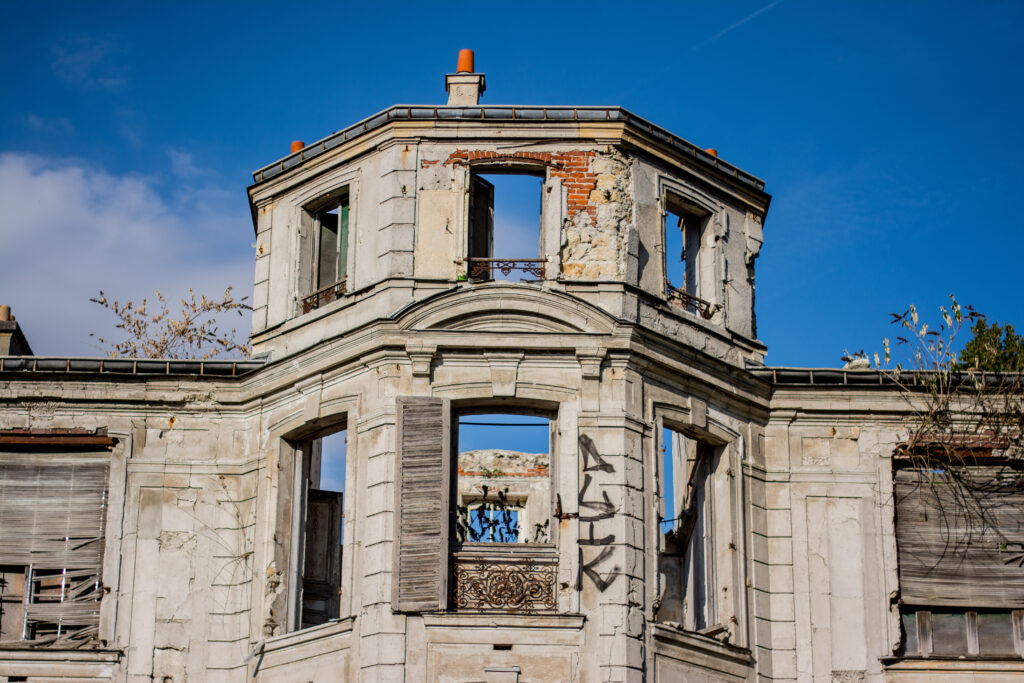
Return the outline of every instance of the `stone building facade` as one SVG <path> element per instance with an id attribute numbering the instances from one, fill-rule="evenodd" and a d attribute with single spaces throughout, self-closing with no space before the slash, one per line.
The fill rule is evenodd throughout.
<path id="1" fill-rule="evenodd" d="M 973 606 L 1011 625 L 1010 650 L 981 657 L 976 625 L 963 656 L 933 657 L 901 603 L 892 455 L 905 432 L 909 406 L 873 371 L 765 368 L 754 317 L 755 267 L 770 199 L 762 181 L 620 107 L 480 106 L 485 79 L 470 67 L 447 77 L 447 106 L 394 106 L 255 172 L 249 192 L 256 237 L 252 361 L 117 360 L 10 356 L 0 359 L 0 570 L 3 574 L 0 680 L 227 681 L 424 681 L 929 680 L 942 675 L 1008 680 L 1023 674 L 1021 602 Z M 495 175 L 537 178 L 537 242 L 516 253 L 495 253 Z M 507 430 L 474 416 L 504 417 L 547 432 L 533 451 L 508 444 Z M 472 427 L 494 427 L 486 447 L 460 450 Z"/>

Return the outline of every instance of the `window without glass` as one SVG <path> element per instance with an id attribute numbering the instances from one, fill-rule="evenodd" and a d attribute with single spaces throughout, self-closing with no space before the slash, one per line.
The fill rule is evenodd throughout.
<path id="1" fill-rule="evenodd" d="M 722 510 L 715 484 L 715 474 L 720 465 L 722 451 L 666 427 L 662 433 L 662 489 L 663 511 L 660 527 L 663 538 L 663 550 L 659 565 L 663 583 L 657 616 L 658 622 L 678 624 L 686 630 L 709 632 L 718 629 L 717 607 L 714 599 L 716 547 L 714 533 L 716 525 L 716 506 Z"/>
<path id="2" fill-rule="evenodd" d="M 97 638 L 102 590 L 101 581 L 107 501 L 108 458 L 106 454 L 72 454 L 61 452 L 41 454 L 0 454 L 0 643 L 21 642 L 58 647 L 79 647 Z"/>
<path id="3" fill-rule="evenodd" d="M 399 612 L 441 611 L 449 608 L 494 611 L 551 612 L 557 610 L 557 553 L 553 547 L 556 531 L 551 519 L 554 512 L 552 480 L 553 418 L 532 410 L 499 413 L 489 409 L 463 410 L 452 416 L 449 400 L 430 397 L 401 397 L 397 399 L 395 533 L 392 607 Z"/>
<path id="4" fill-rule="evenodd" d="M 543 544 L 551 542 L 551 421 L 546 417 L 530 414 L 483 413 L 459 415 L 458 425 L 455 526 L 453 540 L 460 544 L 475 543 L 524 543 Z"/>
<path id="5" fill-rule="evenodd" d="M 301 557 L 298 564 L 303 569 L 297 577 L 298 627 L 304 628 L 324 623 L 340 617 L 340 596 L 341 592 L 345 477 L 347 454 L 347 430 L 342 430 L 307 442 L 302 447 L 302 467 L 304 476 L 300 481 L 299 497 L 302 503 L 302 514 L 299 523 L 302 534 Z"/>
<path id="6" fill-rule="evenodd" d="M 666 199 L 666 207 L 664 231 L 666 284 L 671 298 L 673 294 L 681 293 L 685 295 L 680 302 L 692 312 L 698 312 L 688 297 L 702 297 L 708 299 L 701 292 L 701 269 L 709 264 L 703 263 L 702 244 L 704 232 L 711 213 L 670 193 Z"/>
<path id="7" fill-rule="evenodd" d="M 542 175 L 515 173 L 475 173 L 471 176 L 470 219 L 468 239 L 469 277 L 475 280 L 488 280 L 492 279 L 514 281 L 543 278 L 540 224 Z"/>
<path id="8" fill-rule="evenodd" d="M 310 295 L 303 298 L 303 311 L 307 312 L 336 299 L 346 292 L 346 284 L 349 234 L 349 194 L 346 190 L 308 213 L 313 242 L 310 257 Z"/>

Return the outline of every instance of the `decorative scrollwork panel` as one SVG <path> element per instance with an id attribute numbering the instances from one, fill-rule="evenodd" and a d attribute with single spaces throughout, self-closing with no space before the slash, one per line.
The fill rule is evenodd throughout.
<path id="1" fill-rule="evenodd" d="M 550 561 L 501 559 L 495 560 L 476 558 L 454 558 L 453 567 L 454 602 L 456 609 L 516 612 L 549 612 L 557 609 L 556 576 L 557 563 Z"/>

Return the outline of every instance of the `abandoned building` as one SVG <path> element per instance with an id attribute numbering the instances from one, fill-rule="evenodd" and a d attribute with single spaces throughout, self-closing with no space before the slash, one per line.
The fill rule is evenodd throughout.
<path id="1" fill-rule="evenodd" d="M 250 361 L 32 357 L 25 336 L 4 313 L 8 354 L 0 359 L 0 681 L 442 681 L 446 682 L 835 680 L 844 681 L 1010 680 L 1024 676 L 1024 569 L 1005 558 L 1015 547 L 975 548 L 985 569 L 968 582 L 964 563 L 945 563 L 911 486 L 918 472 L 893 467 L 908 418 L 908 403 L 873 370 L 766 368 L 755 322 L 755 268 L 770 200 L 763 181 L 620 107 L 481 105 L 486 83 L 467 50 L 446 80 L 447 105 L 393 106 L 257 170 L 248 190 L 256 238 Z M 528 188 L 532 237 L 509 244 L 500 210 L 507 181 Z M 1020 490 L 1008 500 L 1005 535 L 1024 542 Z"/>

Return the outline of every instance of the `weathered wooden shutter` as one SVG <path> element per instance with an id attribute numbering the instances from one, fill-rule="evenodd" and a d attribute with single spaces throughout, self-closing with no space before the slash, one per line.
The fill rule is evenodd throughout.
<path id="1" fill-rule="evenodd" d="M 1024 479 L 1020 472 L 1000 468 L 980 467 L 973 470 L 967 480 L 969 502 L 965 505 L 963 495 L 956 492 L 962 484 L 954 483 L 947 473 L 907 469 L 898 471 L 895 478 L 896 528 L 902 601 L 907 604 L 969 607 L 1024 608 Z"/>
<path id="2" fill-rule="evenodd" d="M 448 400 L 433 398 L 408 397 L 397 399 L 396 541 L 394 548 L 393 589 L 393 608 L 397 611 L 433 611 L 445 609 L 447 602 L 450 464 L 450 429 Z"/>
<path id="3" fill-rule="evenodd" d="M 349 240 L 349 200 L 346 196 L 342 201 L 340 209 L 340 215 L 338 255 L 338 281 L 345 280 L 347 274 L 348 244 Z"/>
<path id="4" fill-rule="evenodd" d="M 105 515 L 107 502 L 108 461 L 104 456 L 49 453 L 40 455 L 14 454 L 0 456 L 0 564 L 21 568 L 26 578 L 24 589 L 30 592 L 25 619 L 30 631 L 39 628 L 66 637 L 77 631 L 94 632 L 99 620 L 100 584 L 103 560 Z"/>
<path id="5" fill-rule="evenodd" d="M 470 203 L 469 256 L 473 258 L 488 258 L 492 257 L 494 205 L 494 185 L 479 176 L 473 176 Z"/>
<path id="6" fill-rule="evenodd" d="M 343 493 L 313 489 L 308 491 L 305 525 L 304 565 L 302 579 L 302 628 L 317 625 L 339 617 L 341 565 L 341 529 L 343 509 Z"/>

